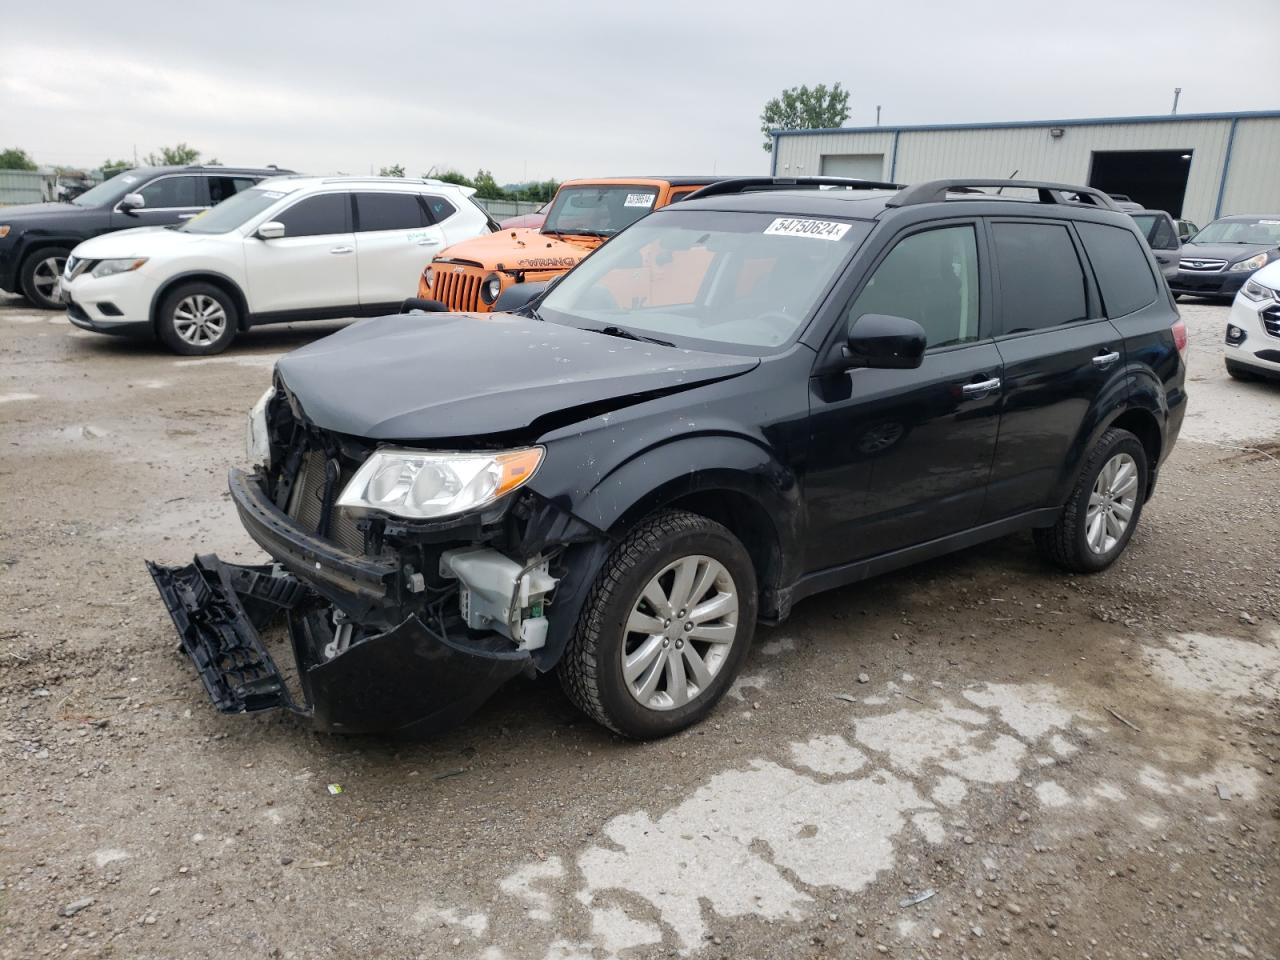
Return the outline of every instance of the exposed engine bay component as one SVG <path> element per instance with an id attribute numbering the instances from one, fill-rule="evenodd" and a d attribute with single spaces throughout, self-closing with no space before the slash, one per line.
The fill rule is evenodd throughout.
<path id="1" fill-rule="evenodd" d="M 495 550 L 487 548 L 462 548 L 445 551 L 440 558 L 440 573 L 442 577 L 458 579 L 460 585 L 459 604 L 463 619 L 471 629 L 497 631 L 514 641 L 521 651 L 540 649 L 546 642 L 548 623 L 545 613 L 547 598 L 558 582 L 549 572 L 549 561 L 541 556 L 535 557 L 523 566 Z"/>

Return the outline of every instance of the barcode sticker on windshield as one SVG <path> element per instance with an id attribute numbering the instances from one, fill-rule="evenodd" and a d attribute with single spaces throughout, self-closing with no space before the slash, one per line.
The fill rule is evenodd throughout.
<path id="1" fill-rule="evenodd" d="M 1260 224 L 1273 225 L 1280 225 L 1280 220 L 1262 219 L 1258 221 Z"/>
<path id="2" fill-rule="evenodd" d="M 283 198 L 286 194 L 282 192 L 268 191 L 263 191 L 263 196 L 272 200 Z"/>
<path id="3" fill-rule="evenodd" d="M 794 218 L 776 218 L 764 231 L 765 235 L 801 236 L 836 241 L 840 240 L 849 229 L 850 224 L 837 222 Z"/>
<path id="4" fill-rule="evenodd" d="M 647 208 L 651 206 L 655 198 L 656 194 L 628 194 L 624 203 L 624 207 L 638 207 Z"/>

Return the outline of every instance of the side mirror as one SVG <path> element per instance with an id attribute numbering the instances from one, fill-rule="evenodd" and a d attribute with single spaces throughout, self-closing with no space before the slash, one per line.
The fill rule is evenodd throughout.
<path id="1" fill-rule="evenodd" d="M 267 221 L 260 225 L 255 234 L 261 239 L 265 240 L 276 239 L 284 237 L 286 232 L 286 228 L 284 224 L 278 221 Z"/>
<path id="2" fill-rule="evenodd" d="M 139 193 L 134 192 L 124 195 L 119 202 L 119 208 L 122 212 L 129 213 L 134 210 L 146 207 L 145 197 Z"/>
<path id="3" fill-rule="evenodd" d="M 852 324 L 843 353 L 847 367 L 859 367 L 889 369 L 913 369 L 921 365 L 926 347 L 927 338 L 923 329 L 917 322 L 904 317 L 876 314 L 864 314 Z"/>

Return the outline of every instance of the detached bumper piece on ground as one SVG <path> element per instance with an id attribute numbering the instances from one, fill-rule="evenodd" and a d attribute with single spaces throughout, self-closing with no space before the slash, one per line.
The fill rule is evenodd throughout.
<path id="1" fill-rule="evenodd" d="M 414 615 L 389 630 L 352 641 L 353 628 L 335 631 L 329 625 L 331 607 L 312 589 L 278 567 L 234 565 L 205 554 L 184 568 L 147 564 L 182 641 L 216 709 L 232 715 L 281 708 L 312 718 L 320 729 L 349 733 L 394 731 L 408 735 L 427 734 L 460 721 L 505 681 L 527 667 L 530 658 L 497 636 L 487 645 L 449 636 L 447 621 L 430 627 Z M 258 633 L 281 615 L 285 618 L 304 702 L 297 702 Z"/>

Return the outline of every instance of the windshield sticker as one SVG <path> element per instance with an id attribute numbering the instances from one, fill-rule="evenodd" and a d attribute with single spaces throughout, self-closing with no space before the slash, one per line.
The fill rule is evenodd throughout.
<path id="1" fill-rule="evenodd" d="M 269 191 L 262 191 L 263 195 L 267 198 L 274 200 L 277 200 L 287 195 L 283 192 Z"/>
<path id="2" fill-rule="evenodd" d="M 850 225 L 845 223 L 807 219 L 789 218 L 776 218 L 763 232 L 767 235 L 802 236 L 834 241 L 840 240 L 848 230 Z"/>
<path id="3" fill-rule="evenodd" d="M 121 178 L 122 182 L 128 184 L 132 184 L 137 182 L 139 178 L 137 176 L 129 175 L 123 175 Z"/>
<path id="4" fill-rule="evenodd" d="M 1272 225 L 1280 225 L 1280 220 L 1274 220 L 1265 219 L 1257 221 L 1261 224 Z"/>
<path id="5" fill-rule="evenodd" d="M 646 208 L 650 207 L 656 198 L 656 194 L 641 194 L 633 193 L 627 195 L 624 205 L 626 207 L 639 207 Z"/>

